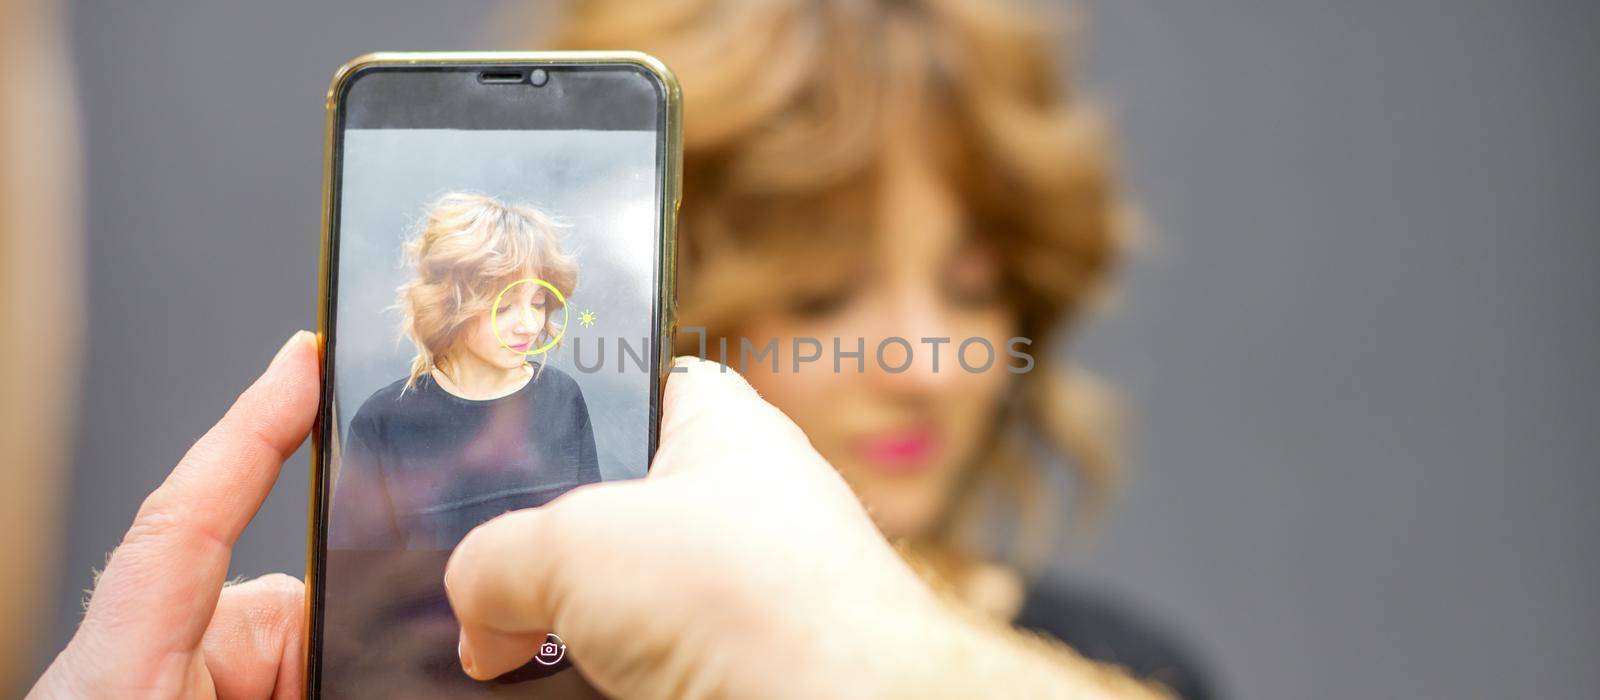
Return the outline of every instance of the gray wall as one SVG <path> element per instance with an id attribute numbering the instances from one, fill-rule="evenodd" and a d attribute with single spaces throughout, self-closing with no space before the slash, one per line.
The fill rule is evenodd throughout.
<path id="1" fill-rule="evenodd" d="M 1130 177 L 1154 239 L 1128 275 L 1121 307 L 1083 337 L 1089 364 L 1123 388 L 1138 413 L 1138 462 L 1131 489 L 1087 568 L 1177 617 L 1209 646 L 1239 696 L 1249 698 L 1600 698 L 1600 546 L 1600 425 L 1594 403 L 1600 387 L 1600 6 L 1592 2 L 1452 0 L 1099 0 L 1089 32 L 1094 93 L 1110 105 L 1122 132 Z"/>
<path id="2" fill-rule="evenodd" d="M 1600 578 L 1596 413 L 1589 403 L 1600 387 L 1597 321 L 1600 205 L 1600 8 L 1589 2 L 1454 0 L 1098 0 L 1091 15 L 1090 90 L 1114 111 L 1134 192 L 1151 226 L 1116 313 L 1094 323 L 1078 351 L 1123 390 L 1137 411 L 1137 456 L 1128 491 L 1095 551 L 1061 566 L 1145 603 L 1202 642 L 1238 698 L 1600 697 L 1600 610 L 1592 599 Z M 319 2 L 79 1 L 74 18 L 90 160 L 90 360 L 86 378 L 64 590 L 83 589 L 142 498 L 293 330 L 313 324 L 322 94 L 334 65 L 371 48 L 473 48 L 488 0 Z M 236 574 L 302 570 L 306 487 L 304 452 L 295 458 L 236 553 Z M 61 601 L 56 646 L 78 618 L 74 595 Z"/>

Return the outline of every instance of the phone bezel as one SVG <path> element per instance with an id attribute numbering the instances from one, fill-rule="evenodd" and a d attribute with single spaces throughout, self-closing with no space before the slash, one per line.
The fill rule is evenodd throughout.
<path id="1" fill-rule="evenodd" d="M 661 99 L 658 148 L 658 191 L 662 194 L 656 247 L 660 254 L 654 276 L 658 282 L 653 313 L 656 342 L 652 344 L 652 366 L 657 378 L 652 384 L 648 454 L 653 459 L 659 437 L 661 403 L 672 362 L 673 337 L 676 331 L 676 268 L 677 214 L 681 199 L 682 137 L 681 89 L 674 74 L 661 61 L 645 53 L 629 51 L 574 52 L 383 52 L 361 55 L 338 68 L 327 91 L 324 146 L 321 254 L 319 277 L 317 336 L 321 359 L 321 399 L 312 438 L 306 584 L 304 688 L 308 699 L 320 696 L 322 624 L 322 576 L 325 563 L 329 452 L 338 448 L 337 421 L 333 415 L 336 290 L 337 284 L 339 195 L 345 96 L 357 77 L 370 70 L 436 70 L 440 68 L 486 70 L 505 68 L 624 67 L 641 70 L 656 81 Z"/>

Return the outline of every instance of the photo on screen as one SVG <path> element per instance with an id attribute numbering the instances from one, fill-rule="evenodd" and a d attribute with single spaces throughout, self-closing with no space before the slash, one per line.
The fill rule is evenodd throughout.
<path id="1" fill-rule="evenodd" d="M 474 696 L 522 686 L 551 691 L 540 696 L 583 696 L 581 680 L 567 662 L 535 662 L 491 682 L 473 681 L 462 672 L 455 652 L 458 632 L 441 584 L 448 554 L 472 528 L 505 512 L 541 506 L 584 483 L 644 477 L 650 451 L 659 218 L 657 132 L 621 130 L 348 129 L 342 134 L 332 377 L 335 446 L 329 452 L 321 671 L 323 693 L 343 697 Z"/>

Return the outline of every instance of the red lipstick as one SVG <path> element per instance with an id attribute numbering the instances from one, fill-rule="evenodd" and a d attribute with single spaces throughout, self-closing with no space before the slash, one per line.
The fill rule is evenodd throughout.
<path id="1" fill-rule="evenodd" d="M 872 466 L 889 473 L 908 474 L 919 472 L 931 467 L 940 444 L 939 430 L 931 426 L 919 426 L 914 428 L 883 431 L 858 441 L 857 450 Z"/>

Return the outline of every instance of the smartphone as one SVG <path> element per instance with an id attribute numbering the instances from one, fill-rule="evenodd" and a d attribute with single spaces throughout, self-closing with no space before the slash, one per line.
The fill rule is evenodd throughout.
<path id="1" fill-rule="evenodd" d="M 540 507 L 584 483 L 644 477 L 655 450 L 674 325 L 676 212 L 679 199 L 681 132 L 680 88 L 669 70 L 649 55 L 630 52 L 385 53 L 362 56 L 338 70 L 328 93 L 320 311 L 323 393 L 314 440 L 308 564 L 307 697 L 450 698 L 508 693 L 536 697 L 588 697 L 597 695 L 565 657 L 565 643 L 555 629 L 527 665 L 490 682 L 464 675 L 457 660 L 458 630 L 441 583 L 451 549 L 474 527 L 507 511 Z"/>

